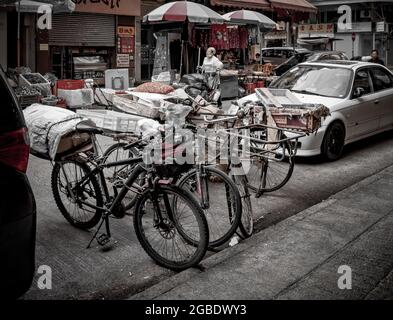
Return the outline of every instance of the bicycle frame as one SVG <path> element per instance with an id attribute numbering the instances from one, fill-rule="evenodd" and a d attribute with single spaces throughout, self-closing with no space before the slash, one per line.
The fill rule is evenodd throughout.
<path id="1" fill-rule="evenodd" d="M 111 236 L 108 217 L 115 211 L 117 206 L 121 204 L 127 193 L 130 190 L 138 194 L 141 194 L 142 190 L 136 187 L 134 189 L 133 184 L 143 171 L 149 172 L 150 170 L 141 165 L 142 161 L 142 157 L 134 158 L 108 163 L 103 163 L 101 159 L 96 164 L 81 155 L 78 155 L 77 161 L 89 161 L 96 167 L 81 179 L 73 189 L 82 188 L 89 182 L 90 177 L 98 175 L 103 188 L 106 204 L 110 204 L 110 207 L 102 207 L 96 206 L 86 201 L 77 198 L 71 188 L 64 169 L 60 160 L 59 162 L 67 184 L 67 188 L 73 200 L 97 210 L 101 210 L 104 212 L 102 220 L 87 248 L 89 248 L 93 240 L 96 238 L 98 233 L 104 222 L 106 223 L 106 234 L 110 239 Z M 136 164 L 136 166 L 127 179 L 119 193 L 116 195 L 114 200 L 112 201 L 105 178 L 103 171 L 106 168 L 114 167 L 124 165 L 133 165 Z M 162 214 L 157 199 L 157 179 L 153 180 L 151 176 L 147 180 L 147 185 L 141 188 L 144 189 L 145 187 L 151 189 L 153 205 L 157 214 L 154 218 L 155 226 L 163 220 Z M 173 215 L 167 195 L 164 199 L 167 214 L 170 219 L 173 220 Z"/>

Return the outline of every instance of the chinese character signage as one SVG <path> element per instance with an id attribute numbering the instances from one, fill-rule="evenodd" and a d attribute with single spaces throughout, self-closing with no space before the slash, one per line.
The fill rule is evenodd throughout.
<path id="1" fill-rule="evenodd" d="M 118 26 L 117 31 L 118 35 L 121 36 L 125 36 L 134 37 L 135 35 L 135 28 L 131 26 Z"/>
<path id="2" fill-rule="evenodd" d="M 130 65 L 130 55 L 128 54 L 117 54 L 117 63 L 116 63 L 118 68 L 128 68 Z"/>
<path id="3" fill-rule="evenodd" d="M 126 54 L 129 56 L 129 60 L 133 60 L 134 58 L 135 42 L 135 28 L 131 26 L 118 26 L 117 29 L 117 53 L 120 54 Z"/>
<path id="4" fill-rule="evenodd" d="M 107 14 L 119 15 L 134 16 L 140 16 L 141 12 L 140 8 L 141 8 L 140 0 L 71 0 L 76 4 L 75 11 L 76 12 L 98 13 Z"/>
<path id="5" fill-rule="evenodd" d="M 311 35 L 310 36 L 317 34 L 329 34 L 333 35 L 334 33 L 334 24 L 330 23 L 328 24 L 315 24 L 299 25 L 299 33 Z"/>

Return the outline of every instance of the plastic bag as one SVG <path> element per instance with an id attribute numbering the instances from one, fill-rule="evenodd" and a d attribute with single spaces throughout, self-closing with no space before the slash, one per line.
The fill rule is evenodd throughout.
<path id="1" fill-rule="evenodd" d="M 197 73 L 193 74 L 189 74 L 183 75 L 183 76 L 180 81 L 180 83 L 184 83 L 189 85 L 193 85 L 197 83 L 201 83 L 205 81 L 205 79 L 204 75 Z"/>
<path id="2" fill-rule="evenodd" d="M 139 92 L 154 93 L 163 94 L 167 94 L 174 91 L 174 88 L 171 86 L 158 82 L 148 82 L 136 87 L 134 91 Z"/>
<path id="3" fill-rule="evenodd" d="M 189 106 L 180 104 L 164 103 L 163 102 L 162 112 L 166 113 L 165 114 L 165 119 L 166 123 L 165 123 L 167 127 L 182 128 L 186 121 L 187 116 L 193 108 Z"/>

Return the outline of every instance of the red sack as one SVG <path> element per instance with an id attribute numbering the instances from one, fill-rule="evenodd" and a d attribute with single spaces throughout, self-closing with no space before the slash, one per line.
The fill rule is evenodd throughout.
<path id="1" fill-rule="evenodd" d="M 149 82 L 142 84 L 137 87 L 136 87 L 134 91 L 139 92 L 152 93 L 163 94 L 167 94 L 175 90 L 174 89 L 172 86 L 157 82 Z"/>

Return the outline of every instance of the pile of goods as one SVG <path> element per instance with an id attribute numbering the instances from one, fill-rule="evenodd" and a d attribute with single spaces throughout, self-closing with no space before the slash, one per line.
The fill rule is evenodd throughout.
<path id="1" fill-rule="evenodd" d="M 15 89 L 15 93 L 22 108 L 26 107 L 34 103 L 36 103 L 40 101 L 41 96 L 41 92 L 36 89 L 32 87 L 26 86 L 20 86 Z"/>
<path id="2" fill-rule="evenodd" d="M 36 89 L 31 87 L 25 86 L 20 86 L 15 89 L 15 93 L 18 97 L 25 96 L 33 96 L 37 95 L 38 96 L 42 94 Z"/>
<path id="3" fill-rule="evenodd" d="M 31 87 L 36 89 L 41 92 L 42 97 L 43 96 L 47 96 L 51 95 L 51 84 L 39 73 L 23 73 L 25 74 L 20 74 L 19 79 L 19 85 L 22 85 Z"/>
<path id="4" fill-rule="evenodd" d="M 79 150 L 83 147 L 91 148 L 90 134 L 84 133 L 79 133 L 75 132 L 75 127 L 82 122 L 94 126 L 93 121 L 87 121 L 84 117 L 69 110 L 49 106 L 36 103 L 26 108 L 23 112 L 28 130 L 30 141 L 31 153 L 43 159 L 54 160 L 66 154 L 68 155 L 75 150 Z"/>

